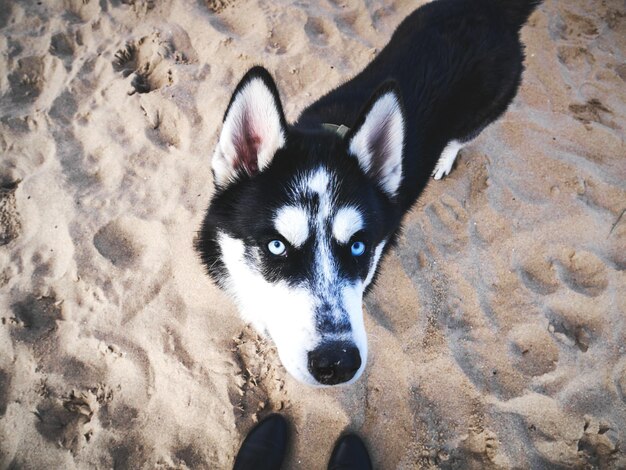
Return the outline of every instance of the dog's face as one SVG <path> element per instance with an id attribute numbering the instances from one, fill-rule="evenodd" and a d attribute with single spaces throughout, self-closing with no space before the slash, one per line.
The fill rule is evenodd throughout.
<path id="1" fill-rule="evenodd" d="M 353 382 L 361 375 L 367 360 L 367 346 L 362 309 L 363 294 L 374 278 L 383 251 L 393 238 L 399 222 L 396 195 L 401 181 L 404 122 L 397 92 L 392 86 L 383 87 L 372 99 L 353 128 L 344 136 L 323 129 L 307 132 L 290 129 L 286 124 L 276 87 L 268 72 L 256 66 L 243 78 L 234 93 L 226 113 L 222 131 L 213 159 L 214 178 L 216 189 L 202 227 L 197 246 L 210 273 L 217 283 L 232 295 L 244 319 L 275 342 L 283 365 L 297 380 L 312 385 L 331 385 Z"/>

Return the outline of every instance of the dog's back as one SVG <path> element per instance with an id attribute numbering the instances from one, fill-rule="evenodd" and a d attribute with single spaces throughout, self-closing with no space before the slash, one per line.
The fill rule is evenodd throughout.
<path id="1" fill-rule="evenodd" d="M 363 105 L 382 83 L 388 80 L 396 82 L 402 94 L 406 118 L 406 134 L 403 182 L 399 195 L 405 210 L 413 204 L 425 186 L 438 161 L 447 165 L 435 178 L 448 173 L 458 150 L 504 112 L 516 94 L 523 69 L 523 47 L 519 38 L 519 31 L 540 1 L 534 0 L 437 0 L 420 8 L 405 19 L 381 53 L 357 76 L 329 93 L 305 110 L 297 124 L 306 127 L 322 122 L 353 125 Z"/>

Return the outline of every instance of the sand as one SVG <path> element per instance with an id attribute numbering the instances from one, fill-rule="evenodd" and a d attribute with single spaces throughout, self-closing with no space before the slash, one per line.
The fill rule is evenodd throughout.
<path id="1" fill-rule="evenodd" d="M 230 468 L 242 438 L 256 421 L 274 410 L 286 414 L 294 432 L 285 468 L 324 469 L 334 441 L 345 429 L 358 432 L 369 446 L 376 468 L 626 468 L 626 85 L 626 8 L 622 0 L 547 0 L 522 32 L 528 55 L 523 87 L 508 112 L 462 152 L 454 172 L 442 181 L 433 181 L 407 220 L 400 244 L 385 258 L 377 287 L 364 303 L 370 349 L 368 369 L 356 385 L 319 390 L 298 384 L 284 372 L 272 345 L 241 322 L 231 301 L 210 282 L 191 246 L 212 192 L 210 160 L 223 112 L 235 84 L 249 67 L 260 62 L 274 73 L 290 120 L 325 91 L 354 75 L 380 50 L 401 20 L 422 2 L 399 0 L 294 2 L 262 0 L 54 0 L 23 2 L 2 0 L 0 6 L 0 468 Z"/>

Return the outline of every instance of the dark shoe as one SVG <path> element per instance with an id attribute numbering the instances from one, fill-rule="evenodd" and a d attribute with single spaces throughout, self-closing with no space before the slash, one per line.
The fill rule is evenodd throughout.
<path id="1" fill-rule="evenodd" d="M 356 434 L 347 434 L 339 439 L 336 443 L 329 461 L 328 470 L 372 470 L 372 466 L 370 458 L 364 443 Z"/>
<path id="2" fill-rule="evenodd" d="M 275 414 L 271 414 L 253 428 L 248 434 L 241 446 L 234 464 L 233 470 L 279 470 L 284 458 L 289 435 L 287 422 L 281 415 Z"/>

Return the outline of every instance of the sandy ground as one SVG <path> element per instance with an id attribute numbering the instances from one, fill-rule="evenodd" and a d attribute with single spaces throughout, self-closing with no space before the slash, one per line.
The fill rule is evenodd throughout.
<path id="1" fill-rule="evenodd" d="M 274 409 L 286 413 L 295 432 L 285 468 L 323 469 L 336 437 L 349 428 L 365 438 L 377 468 L 626 468 L 626 86 L 626 7 L 623 0 L 547 0 L 523 31 L 528 57 L 524 85 L 506 115 L 463 152 L 451 176 L 431 184 L 408 219 L 399 246 L 386 258 L 377 288 L 364 304 L 371 351 L 367 371 L 356 385 L 328 390 L 306 388 L 284 373 L 272 345 L 244 326 L 230 301 L 207 279 L 191 245 L 212 191 L 210 161 L 222 114 L 235 84 L 250 65 L 262 63 L 275 74 L 290 119 L 322 93 L 359 71 L 384 45 L 399 22 L 421 2 L 402 0 L 240 1 L 112 0 L 0 1 L 0 468 L 230 468 L 241 440 L 255 421 Z"/>

